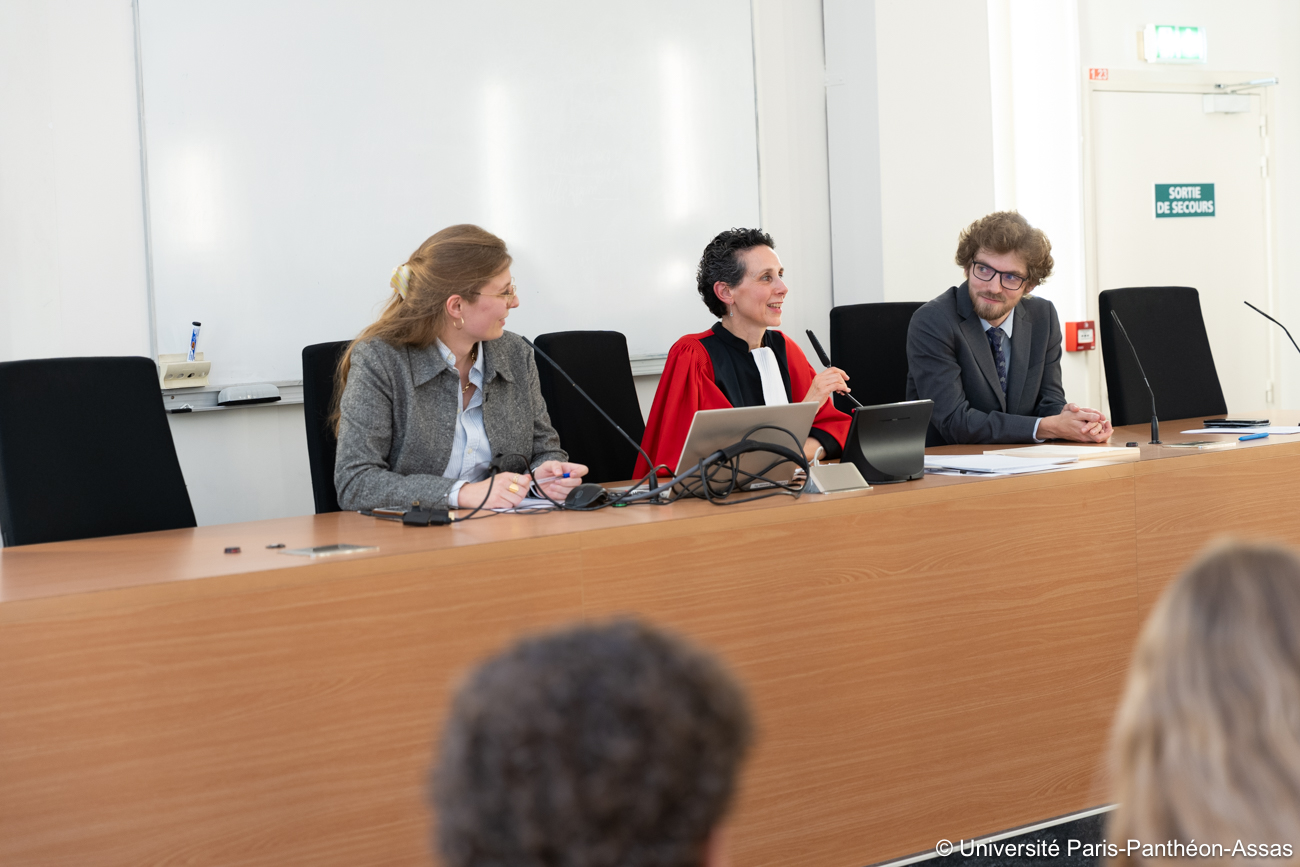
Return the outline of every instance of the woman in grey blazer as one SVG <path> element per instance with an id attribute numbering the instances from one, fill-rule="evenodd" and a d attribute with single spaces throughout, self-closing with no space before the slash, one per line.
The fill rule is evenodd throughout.
<path id="1" fill-rule="evenodd" d="M 505 320 L 518 301 L 505 242 L 475 225 L 456 225 L 432 235 L 392 276 L 393 297 L 378 320 L 363 331 L 342 356 L 336 381 L 336 427 L 338 438 L 335 479 L 339 503 L 345 510 L 408 505 L 414 501 L 437 508 L 508 508 L 518 504 L 534 482 L 559 501 L 579 482 L 587 467 L 567 461 L 541 395 L 533 353 L 520 337 L 504 331 Z"/>

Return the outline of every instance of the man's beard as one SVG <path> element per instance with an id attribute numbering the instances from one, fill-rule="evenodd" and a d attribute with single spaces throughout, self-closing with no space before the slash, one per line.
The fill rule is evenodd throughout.
<path id="1" fill-rule="evenodd" d="M 986 321 L 995 321 L 1007 315 L 1016 306 L 1016 302 L 1004 297 L 1002 302 L 994 303 L 981 298 L 976 294 L 976 290 L 971 289 L 971 298 L 973 307 L 977 315 Z"/>

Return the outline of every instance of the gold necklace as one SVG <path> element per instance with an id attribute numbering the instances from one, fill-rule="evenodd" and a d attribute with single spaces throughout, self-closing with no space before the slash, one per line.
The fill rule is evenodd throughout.
<path id="1" fill-rule="evenodd" d="M 470 361 L 471 369 L 477 360 L 478 347 L 478 343 L 475 343 L 470 354 Z M 468 391 L 474 383 L 466 381 L 468 382 L 462 387 L 461 392 L 462 395 Z M 466 373 L 468 379 L 468 372 L 467 374 Z"/>

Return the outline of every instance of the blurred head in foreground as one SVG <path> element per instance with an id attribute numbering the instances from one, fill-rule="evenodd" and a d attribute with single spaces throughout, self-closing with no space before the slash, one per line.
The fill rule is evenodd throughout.
<path id="1" fill-rule="evenodd" d="M 521 641 L 472 671 L 453 702 L 433 783 L 439 851 L 448 867 L 689 867 L 724 864 L 726 856 L 721 827 L 751 735 L 750 715 L 740 686 L 715 658 L 677 637 L 636 621 L 618 621 L 601 625 L 582 625 Z"/>
<path id="2" fill-rule="evenodd" d="M 1236 544 L 1215 549 L 1196 563 L 1166 590 L 1144 627 L 1131 666 L 1127 690 L 1116 719 L 1112 748 L 1116 808 L 1107 835 L 1113 843 L 1133 839 L 1144 843 L 1223 844 L 1222 856 L 1287 858 L 1300 849 L 1300 561 L 1287 550 L 1272 546 Z M 1186 850 L 1153 849 L 1118 858 L 1119 863 L 1186 858 Z"/>

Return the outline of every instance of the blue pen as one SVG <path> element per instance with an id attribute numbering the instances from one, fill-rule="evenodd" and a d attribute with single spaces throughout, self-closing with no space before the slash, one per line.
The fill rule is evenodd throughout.
<path id="1" fill-rule="evenodd" d="M 1255 433 L 1246 435 L 1239 437 L 1239 441 L 1243 441 L 1260 439 L 1268 437 L 1270 433 L 1264 432 L 1262 433 Z"/>

